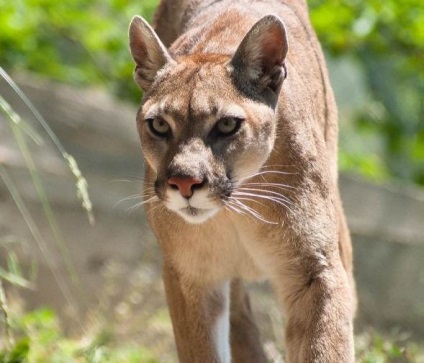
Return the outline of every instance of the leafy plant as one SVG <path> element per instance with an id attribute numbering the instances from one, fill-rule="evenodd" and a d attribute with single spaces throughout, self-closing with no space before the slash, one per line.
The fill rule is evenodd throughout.
<path id="1" fill-rule="evenodd" d="M 131 81 L 133 68 L 126 41 L 129 21 L 134 14 L 141 14 L 150 19 L 157 4 L 158 0 L 147 0 L 139 2 L 133 2 L 126 0 L 96 0 L 88 2 L 84 0 L 75 0 L 71 2 L 59 2 L 52 0 L 17 0 L 13 2 L 6 0 L 0 0 L 0 62 L 6 69 L 34 71 L 63 82 L 80 85 L 107 84 L 116 94 L 138 100 L 139 92 Z"/>
<path id="2" fill-rule="evenodd" d="M 10 351 L 11 352 L 4 352 L 0 351 L 0 363 L 24 363 L 28 361 L 29 349 L 30 343 L 28 338 L 23 338 L 16 343 Z"/>
<path id="3" fill-rule="evenodd" d="M 358 111 L 353 120 L 354 126 L 349 132 L 359 135 L 354 140 L 362 145 L 364 152 L 358 154 L 358 147 L 347 149 L 346 143 L 342 143 L 341 166 L 345 169 L 358 171 L 362 174 L 378 178 L 394 177 L 403 181 L 413 181 L 424 186 L 424 68 L 421 63 L 424 58 L 424 3 L 419 0 L 409 0 L 400 2 L 395 0 L 372 0 L 368 1 L 354 0 L 310 0 L 311 18 L 325 49 L 334 57 L 353 56 L 360 66 L 365 77 L 369 100 L 365 108 Z M 369 150 L 370 141 L 375 144 L 379 143 L 383 146 L 376 153 Z M 355 137 L 350 133 L 346 138 Z M 362 140 L 360 135 L 367 135 Z"/>
<path id="4" fill-rule="evenodd" d="M 94 335 L 75 339 L 64 336 L 57 317 L 50 309 L 39 309 L 30 313 L 17 315 L 12 309 L 11 323 L 14 333 L 23 337 L 6 353 L 0 349 L 0 363 L 22 363 L 26 362 L 37 363 L 113 363 L 117 362 L 134 363 L 156 363 L 160 362 L 147 349 L 128 345 L 121 342 L 117 347 L 112 334 L 104 330 Z"/>
<path id="5" fill-rule="evenodd" d="M 362 363 L 420 363 L 424 361 L 423 351 L 416 344 L 409 342 L 400 335 L 391 336 L 383 336 L 375 332 L 365 332 L 356 338 L 357 359 Z"/>

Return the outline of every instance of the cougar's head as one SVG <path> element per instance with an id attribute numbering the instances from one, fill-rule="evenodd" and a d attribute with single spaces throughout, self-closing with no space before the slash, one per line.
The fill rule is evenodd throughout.
<path id="1" fill-rule="evenodd" d="M 174 57 L 165 47 L 149 24 L 140 17 L 133 17 L 129 32 L 131 53 L 136 64 L 135 81 L 144 91 L 144 97 L 136 120 L 145 159 L 154 173 L 153 185 L 155 197 L 190 223 L 201 223 L 213 216 L 224 206 L 231 206 L 232 192 L 244 181 L 259 171 L 267 159 L 274 145 L 276 125 L 275 108 L 280 88 L 285 74 L 284 61 L 287 51 L 287 41 L 284 26 L 280 20 L 273 16 L 267 16 L 256 23 L 240 43 L 234 55 L 198 53 Z"/>

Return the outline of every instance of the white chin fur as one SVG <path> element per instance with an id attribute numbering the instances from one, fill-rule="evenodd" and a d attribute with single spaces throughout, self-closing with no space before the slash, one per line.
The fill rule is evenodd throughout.
<path id="1" fill-rule="evenodd" d="M 210 209 L 185 208 L 184 209 L 172 210 L 181 216 L 186 222 L 193 224 L 200 224 L 204 222 L 215 215 L 218 211 L 218 208 Z"/>
<path id="2" fill-rule="evenodd" d="M 166 206 L 171 210 L 175 212 L 183 218 L 187 222 L 193 224 L 200 224 L 212 217 L 219 211 L 220 207 L 216 202 L 213 202 L 209 199 L 207 190 L 200 190 L 195 192 L 189 202 L 181 196 L 179 192 L 172 190 L 168 190 L 167 195 L 167 201 Z"/>

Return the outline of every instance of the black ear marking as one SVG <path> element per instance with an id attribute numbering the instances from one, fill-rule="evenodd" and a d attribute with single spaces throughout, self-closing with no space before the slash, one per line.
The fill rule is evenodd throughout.
<path id="1" fill-rule="evenodd" d="M 232 74 L 236 84 L 246 92 L 266 93 L 270 91 L 278 96 L 283 81 L 287 76 L 287 70 L 284 62 L 288 51 L 288 43 L 285 26 L 279 18 L 273 15 L 268 15 L 259 20 L 250 30 L 243 39 L 230 63 L 232 67 Z"/>

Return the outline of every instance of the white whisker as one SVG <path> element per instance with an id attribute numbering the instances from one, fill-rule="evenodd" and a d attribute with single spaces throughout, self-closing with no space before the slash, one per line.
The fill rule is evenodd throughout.
<path id="1" fill-rule="evenodd" d="M 292 168 L 296 166 L 294 165 L 289 165 L 277 164 L 274 164 L 270 165 L 263 165 L 260 169 L 268 168 L 272 167 L 276 167 L 281 168 L 281 167 L 286 168 Z"/>
<path id="2" fill-rule="evenodd" d="M 113 206 L 113 208 L 115 208 L 120 204 L 126 201 L 140 199 L 142 198 L 142 195 L 138 194 L 134 194 L 134 195 L 129 196 L 122 199 L 116 202 Z"/>
<path id="3" fill-rule="evenodd" d="M 230 199 L 235 200 L 240 200 L 241 202 L 241 200 L 253 202 L 259 204 L 263 206 L 267 206 L 266 205 L 254 199 L 250 198 L 242 197 L 238 196 L 236 197 L 229 197 Z"/>
<path id="4" fill-rule="evenodd" d="M 252 188 L 240 188 L 233 193 L 233 194 L 242 193 L 246 193 L 254 197 L 265 197 L 277 200 L 281 200 L 293 205 L 290 199 L 283 195 L 279 193 L 267 190 L 256 189 Z M 260 194 L 263 193 L 268 193 L 268 195 L 266 194 Z M 262 192 L 260 193 L 255 193 L 257 192 Z M 238 194 L 241 195 L 243 194 Z"/>
<path id="5" fill-rule="evenodd" d="M 291 201 L 285 196 L 277 192 L 269 190 L 254 188 L 246 188 L 242 187 L 237 189 L 236 192 L 240 191 L 261 192 L 270 194 L 277 196 L 277 197 L 287 201 L 287 202 L 291 203 Z M 262 194 L 258 194 L 256 195 L 260 195 Z M 255 194 L 254 192 L 253 194 Z"/>
<path id="6" fill-rule="evenodd" d="M 265 223 L 272 224 L 279 224 L 276 222 L 272 222 L 265 219 L 260 213 L 256 211 L 252 208 L 244 204 L 239 200 L 235 198 L 233 200 L 236 202 L 238 207 L 250 214 L 257 219 Z"/>
<path id="7" fill-rule="evenodd" d="M 243 184 L 243 187 L 246 186 L 254 185 L 259 186 L 268 186 L 277 188 L 282 189 L 297 189 L 296 187 L 287 185 L 285 184 L 278 183 L 274 183 L 262 182 L 263 183 L 255 182 L 250 182 L 252 183 L 247 183 Z"/>
<path id="8" fill-rule="evenodd" d="M 241 196 L 254 197 L 263 199 L 268 200 L 274 202 L 283 206 L 289 210 L 291 210 L 289 206 L 290 206 L 293 204 L 288 201 L 284 199 L 276 197 L 263 195 L 251 193 L 241 192 L 234 192 L 233 195 L 237 197 L 237 196 Z"/>
<path id="9" fill-rule="evenodd" d="M 266 171 L 262 171 L 252 174 L 251 175 L 241 179 L 239 180 L 243 180 L 251 178 L 255 176 L 257 176 L 269 174 L 273 174 L 288 175 L 293 175 L 297 173 L 287 172 L 280 171 L 268 170 L 264 170 Z"/>
<path id="10" fill-rule="evenodd" d="M 236 212 L 238 214 L 243 215 L 247 215 L 246 213 L 237 208 L 234 204 L 235 203 L 231 201 L 226 204 L 225 204 L 224 208 L 226 208 L 228 210 Z"/>
<path id="11" fill-rule="evenodd" d="M 157 216 L 155 215 L 160 211 L 162 211 L 165 207 L 165 205 L 163 204 L 159 204 L 155 206 L 146 211 L 146 213 L 150 213 L 149 214 L 153 213 L 153 216 Z"/>
<path id="12" fill-rule="evenodd" d="M 127 209 L 129 210 L 126 210 L 130 213 L 144 205 L 144 204 L 154 202 L 158 202 L 161 200 L 155 195 L 147 199 L 135 204 L 135 205 Z"/>

